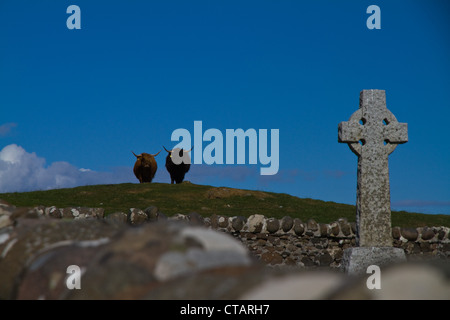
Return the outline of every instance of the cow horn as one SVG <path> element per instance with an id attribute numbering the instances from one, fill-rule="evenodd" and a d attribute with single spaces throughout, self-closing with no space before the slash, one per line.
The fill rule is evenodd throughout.
<path id="1" fill-rule="evenodd" d="M 193 149 L 193 145 L 190 150 L 184 151 L 185 152 L 189 152 Z"/>
<path id="2" fill-rule="evenodd" d="M 173 151 L 171 149 L 170 151 L 165 148 L 165 146 L 162 147 L 166 150 L 165 151 L 169 153 Z"/>
<path id="3" fill-rule="evenodd" d="M 132 154 L 138 158 L 140 156 L 136 155 L 133 151 L 130 152 L 134 153 Z"/>
<path id="4" fill-rule="evenodd" d="M 154 157 L 155 157 L 162 151 L 161 149 L 158 153 L 154 154 L 151 155 Z"/>

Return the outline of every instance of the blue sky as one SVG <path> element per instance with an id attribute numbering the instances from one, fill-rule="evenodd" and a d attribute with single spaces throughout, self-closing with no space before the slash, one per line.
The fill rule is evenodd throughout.
<path id="1" fill-rule="evenodd" d="M 194 183 L 282 192 L 297 196 L 353 204 L 356 199 L 356 157 L 346 145 L 337 142 L 337 123 L 347 120 L 358 107 L 360 91 L 364 89 L 386 89 L 387 105 L 400 122 L 408 123 L 409 142 L 399 146 L 389 158 L 392 209 L 431 213 L 450 213 L 450 157 L 448 119 L 450 115 L 450 4 L 447 0 L 419 1 L 204 1 L 43 1 L 1 0 L 0 5 L 0 192 L 21 191 L 100 183 L 138 182 L 132 172 L 135 159 L 130 151 L 156 153 L 164 146 L 172 148 L 171 135 L 175 129 L 184 128 L 193 132 L 194 121 L 202 121 L 204 129 L 280 129 L 280 165 L 278 175 L 259 176 L 260 165 L 193 166 L 186 179 Z M 73 3 L 81 8 L 81 30 L 68 30 L 66 8 Z M 381 30 L 368 30 L 366 8 L 373 3 L 381 8 Z M 164 167 L 165 151 L 157 157 L 159 167 L 155 182 L 171 182 Z"/>

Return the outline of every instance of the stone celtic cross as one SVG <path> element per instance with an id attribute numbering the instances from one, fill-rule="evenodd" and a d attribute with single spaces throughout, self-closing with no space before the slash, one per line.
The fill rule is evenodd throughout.
<path id="1" fill-rule="evenodd" d="M 388 159 L 389 154 L 393 152 L 398 144 L 408 142 L 407 123 L 399 123 L 395 117 L 386 107 L 385 90 L 363 90 L 360 94 L 360 108 L 350 117 L 349 121 L 340 123 L 338 129 L 338 142 L 347 143 L 352 151 L 358 156 L 356 219 L 357 232 L 356 237 L 357 245 L 361 247 L 392 247 L 390 194 Z"/>

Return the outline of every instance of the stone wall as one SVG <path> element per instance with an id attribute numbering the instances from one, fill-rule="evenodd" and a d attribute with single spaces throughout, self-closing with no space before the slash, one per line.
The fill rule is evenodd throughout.
<path id="1" fill-rule="evenodd" d="M 397 244 L 405 247 L 409 257 L 447 258 L 436 261 L 396 264 L 383 270 L 383 290 L 369 290 L 366 277 L 350 277 L 338 269 L 343 249 L 354 245 L 354 225 L 342 219 L 329 224 L 319 224 L 311 220 L 305 222 L 287 217 L 279 220 L 256 215 L 247 218 L 215 216 L 204 218 L 195 213 L 165 217 L 155 206 L 144 209 L 130 209 L 127 213 L 117 212 L 105 217 L 103 209 L 42 207 L 30 208 L 17 208 L 0 201 L 0 299 L 154 299 L 174 300 L 211 299 L 215 300 L 310 299 L 450 299 L 449 228 L 393 229 Z M 69 287 L 68 267 L 78 266 L 82 274 L 80 291 Z M 280 266 L 300 266 L 290 268 Z"/>
<path id="2" fill-rule="evenodd" d="M 12 222 L 14 216 L 35 217 L 48 217 L 68 219 L 104 219 L 136 225 L 159 220 L 181 220 L 197 225 L 201 225 L 230 234 L 243 243 L 254 257 L 270 266 L 295 266 L 308 269 L 325 267 L 335 269 L 340 268 L 344 249 L 354 246 L 356 227 L 354 222 L 348 222 L 345 218 L 329 223 L 318 223 L 312 219 L 304 222 L 299 219 L 286 216 L 281 219 L 269 218 L 256 214 L 247 218 L 240 216 L 231 217 L 215 215 L 205 218 L 196 213 L 182 214 L 167 217 L 154 206 L 149 207 L 144 210 L 132 207 L 127 213 L 118 212 L 105 216 L 102 208 L 60 208 L 39 206 L 39 207 L 14 209 L 14 214 L 8 218 L 4 215 L 0 217 L 0 228 Z M 410 228 L 393 227 L 392 232 L 395 247 L 404 248 L 408 260 L 435 259 L 450 259 L 450 227 L 438 227 Z M 5 205 L 3 210 L 13 210 Z"/>
<path id="3" fill-rule="evenodd" d="M 339 268 L 341 264 L 344 249 L 355 246 L 355 236 L 356 228 L 355 223 L 342 219 L 328 224 L 318 223 L 312 219 L 305 222 L 287 217 L 281 219 L 269 218 L 259 215 L 252 215 L 247 219 L 243 217 L 230 217 L 214 216 L 204 219 L 205 223 L 215 229 L 230 233 L 235 237 L 241 240 L 257 258 L 270 265 L 279 265 L 298 266 L 308 268 L 324 267 Z M 409 260 L 434 259 L 450 259 L 450 227 L 438 227 L 410 228 L 393 227 L 392 233 L 394 240 L 394 246 L 404 249 Z"/>

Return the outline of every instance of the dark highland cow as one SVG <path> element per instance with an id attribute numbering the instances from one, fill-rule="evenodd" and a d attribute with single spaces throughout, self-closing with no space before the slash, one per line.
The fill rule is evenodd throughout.
<path id="1" fill-rule="evenodd" d="M 190 169 L 190 158 L 188 154 L 192 149 L 185 151 L 182 149 L 176 148 L 172 150 L 168 150 L 163 146 L 168 153 L 165 166 L 170 175 L 171 179 L 171 184 L 175 183 L 177 184 L 183 182 L 185 175 Z M 178 154 L 179 158 L 183 161 L 179 164 L 175 164 L 172 158 L 172 154 Z"/>
<path id="2" fill-rule="evenodd" d="M 153 179 L 157 170 L 157 164 L 155 158 L 161 151 L 161 149 L 158 153 L 154 154 L 142 153 L 139 155 L 137 155 L 132 152 L 136 157 L 137 159 L 133 170 L 135 175 L 140 183 L 150 183 Z"/>

